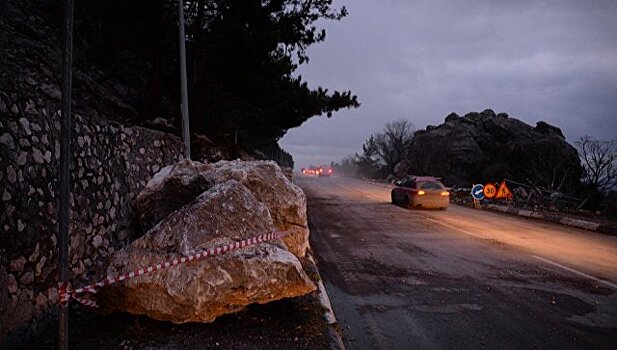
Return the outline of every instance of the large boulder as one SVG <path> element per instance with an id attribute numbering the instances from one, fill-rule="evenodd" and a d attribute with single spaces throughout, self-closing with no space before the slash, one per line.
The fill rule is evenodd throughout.
<path id="1" fill-rule="evenodd" d="M 190 202 L 210 186 L 232 180 L 237 180 L 250 190 L 257 200 L 266 205 L 277 229 L 283 231 L 293 231 L 282 239 L 291 253 L 303 258 L 309 245 L 309 234 L 306 210 L 306 197 L 303 191 L 289 180 L 278 165 L 271 161 L 221 161 L 210 164 L 204 164 L 198 161 L 184 160 L 176 164 L 165 167 L 150 180 L 135 201 L 135 208 L 141 228 L 149 229 L 168 215 Z"/>
<path id="2" fill-rule="evenodd" d="M 248 162 L 236 160 L 234 161 L 222 161 L 212 164 L 208 164 L 204 172 L 207 181 L 214 184 L 223 182 L 233 179 L 238 181 L 248 188 L 257 199 L 268 207 L 275 226 L 279 230 L 293 230 L 291 234 L 282 239 L 291 253 L 299 257 L 303 257 L 309 245 L 309 234 L 306 210 L 306 197 L 303 191 L 286 177 L 278 165 L 272 161 L 256 161 Z"/>
<path id="3" fill-rule="evenodd" d="M 315 287 L 304 271 L 298 259 L 288 251 L 282 241 L 273 241 L 256 245 L 215 257 L 209 257 L 159 271 L 107 287 L 98 294 L 99 301 L 107 311 L 122 311 L 177 323 L 192 322 L 211 322 L 218 316 L 237 311 L 252 303 L 265 303 L 283 298 L 299 296 L 314 291 Z M 173 212 L 127 248 L 116 253 L 108 270 L 109 275 L 118 275 L 202 250 L 236 242 L 276 229 L 267 206 L 239 181 L 231 179 L 225 181 L 219 181 L 187 205 Z"/>
<path id="4" fill-rule="evenodd" d="M 545 122 L 538 122 L 537 126 L 533 127 L 504 113 L 497 114 L 492 110 L 488 109 L 479 113 L 473 112 L 461 117 L 453 113 L 447 116 L 444 123 L 436 127 L 416 133 L 411 148 L 410 173 L 440 176 L 450 185 L 468 186 L 473 183 L 504 178 L 512 178 L 521 181 L 536 181 L 538 185 L 549 186 L 554 174 L 563 174 L 565 187 L 576 185 L 579 181 L 582 169 L 576 149 L 567 143 L 560 129 Z"/>
<path id="5" fill-rule="evenodd" d="M 142 230 L 147 231 L 174 211 L 189 203 L 207 189 L 210 185 L 202 172 L 204 165 L 200 163 L 185 159 L 175 164 L 167 166 L 154 175 L 143 190 L 139 193 L 134 202 L 134 207 L 137 219 Z"/>

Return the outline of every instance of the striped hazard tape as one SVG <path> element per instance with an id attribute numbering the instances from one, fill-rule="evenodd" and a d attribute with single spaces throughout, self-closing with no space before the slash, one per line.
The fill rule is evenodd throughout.
<path id="1" fill-rule="evenodd" d="M 96 294 L 97 290 L 102 287 L 150 273 L 166 268 L 186 263 L 208 257 L 213 257 L 260 243 L 282 238 L 293 231 L 290 230 L 286 231 L 276 231 L 256 236 L 251 238 L 214 248 L 203 250 L 195 254 L 172 259 L 165 262 L 138 269 L 119 276 L 113 277 L 109 276 L 100 281 L 81 288 L 71 289 L 70 285 L 61 283 L 59 287 L 59 297 L 58 302 L 63 305 L 67 305 L 71 298 L 81 304 L 92 307 L 100 307 L 96 302 L 86 297 L 79 297 L 83 294 Z"/>

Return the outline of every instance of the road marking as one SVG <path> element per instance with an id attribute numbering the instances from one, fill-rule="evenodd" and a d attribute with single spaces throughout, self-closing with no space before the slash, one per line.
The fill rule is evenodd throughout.
<path id="1" fill-rule="evenodd" d="M 534 255 L 530 255 L 534 258 L 572 273 L 592 280 L 607 286 L 612 289 L 617 290 L 617 284 L 601 279 L 585 273 L 563 265 L 548 259 Z M 480 237 L 485 238 L 487 237 L 476 233 L 463 229 L 457 227 L 449 224 L 444 223 L 440 221 L 429 218 L 426 219 L 430 221 L 450 228 L 464 233 L 476 237 Z"/>
<path id="2" fill-rule="evenodd" d="M 560 268 L 575 274 L 595 281 L 603 284 L 617 291 L 617 284 L 607 281 L 579 271 L 563 265 L 548 259 L 540 257 L 541 256 L 532 255 L 533 258 L 537 259 L 546 263 Z"/>

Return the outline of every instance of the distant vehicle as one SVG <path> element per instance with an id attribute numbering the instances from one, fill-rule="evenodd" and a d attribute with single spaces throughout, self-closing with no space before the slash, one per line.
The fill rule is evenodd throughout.
<path id="1" fill-rule="evenodd" d="M 430 176 L 409 176 L 397 182 L 391 192 L 391 199 L 394 204 L 402 204 L 409 208 L 434 208 L 444 210 L 448 207 L 450 194 L 439 178 Z"/>
<path id="2" fill-rule="evenodd" d="M 310 168 L 304 168 L 302 169 L 302 173 L 306 175 L 317 175 L 317 168 L 313 167 L 308 167 Z"/>
<path id="3" fill-rule="evenodd" d="M 326 177 L 327 177 L 331 176 L 333 172 L 332 168 L 320 166 L 320 167 L 317 168 L 317 176 Z"/>
<path id="4" fill-rule="evenodd" d="M 323 176 L 331 176 L 333 172 L 332 168 L 320 166 L 316 167 L 302 168 L 302 174 L 309 175 L 313 175 L 322 177 Z"/>

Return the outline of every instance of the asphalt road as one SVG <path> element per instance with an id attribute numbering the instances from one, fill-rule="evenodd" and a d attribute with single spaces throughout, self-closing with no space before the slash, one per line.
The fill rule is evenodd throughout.
<path id="1" fill-rule="evenodd" d="M 296 181 L 307 193 L 311 240 L 347 349 L 536 349 L 617 349 L 617 238 L 558 225 L 451 205 L 447 211 L 410 210 L 390 204 L 389 189 L 357 180 L 342 178 L 322 178 L 298 176 Z"/>

